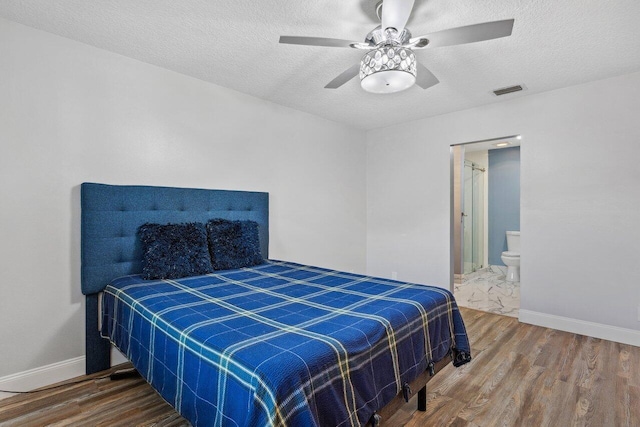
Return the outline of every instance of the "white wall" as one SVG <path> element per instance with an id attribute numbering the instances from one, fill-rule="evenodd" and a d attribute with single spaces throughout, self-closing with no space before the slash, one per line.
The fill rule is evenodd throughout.
<path id="1" fill-rule="evenodd" d="M 521 242 L 522 310 L 539 323 L 546 316 L 605 331 L 621 328 L 640 344 L 639 326 L 640 278 L 638 259 L 640 252 L 640 126 L 640 72 L 539 94 L 368 132 L 367 172 L 368 234 L 367 264 L 369 273 L 388 277 L 392 270 L 402 279 L 449 287 L 450 144 L 517 134 L 523 135 L 521 157 Z"/>
<path id="2" fill-rule="evenodd" d="M 270 257 L 359 272 L 365 272 L 366 212 L 365 135 L 360 131 L 140 62 L 0 19 L 0 220 L 2 224 L 0 231 L 0 377 L 84 355 L 84 310 L 79 279 L 79 186 L 82 181 L 264 191 L 270 192 L 271 222 Z"/>

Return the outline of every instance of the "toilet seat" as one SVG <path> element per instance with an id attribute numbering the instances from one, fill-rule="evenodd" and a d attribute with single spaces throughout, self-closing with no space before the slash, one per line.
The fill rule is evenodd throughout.
<path id="1" fill-rule="evenodd" d="M 502 256 L 511 257 L 520 257 L 520 253 L 519 252 L 505 251 L 503 253 L 502 251 Z"/>

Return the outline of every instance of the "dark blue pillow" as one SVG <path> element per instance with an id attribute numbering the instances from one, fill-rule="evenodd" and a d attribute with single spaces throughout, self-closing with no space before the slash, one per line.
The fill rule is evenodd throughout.
<path id="1" fill-rule="evenodd" d="M 208 249 L 207 232 L 203 223 L 170 224 L 155 224 L 147 223 L 139 227 L 138 232 L 142 244 L 143 258 L 143 278 L 148 280 L 157 279 L 173 279 L 182 277 L 202 275 L 213 272 Z"/>
<path id="2" fill-rule="evenodd" d="M 254 221 L 234 221 L 222 219 L 213 219 L 208 222 L 206 226 L 209 239 L 209 250 L 213 267 L 216 270 L 223 270 L 247 267 L 262 264 L 264 261 L 261 254 L 258 231 L 258 224 Z"/>

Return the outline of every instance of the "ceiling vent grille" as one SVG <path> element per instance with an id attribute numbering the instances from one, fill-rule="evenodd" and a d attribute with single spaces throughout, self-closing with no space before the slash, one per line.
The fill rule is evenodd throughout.
<path id="1" fill-rule="evenodd" d="M 515 92 L 522 91 L 524 86 L 520 85 L 515 85 L 513 86 L 512 86 L 495 90 L 492 92 L 497 96 L 499 96 Z"/>

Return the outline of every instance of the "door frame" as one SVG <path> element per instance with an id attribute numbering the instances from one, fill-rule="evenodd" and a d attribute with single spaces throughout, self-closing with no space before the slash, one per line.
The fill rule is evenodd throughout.
<path id="1" fill-rule="evenodd" d="M 462 153 L 460 161 L 462 165 L 461 174 L 464 173 L 464 147 L 471 144 L 486 143 L 491 143 L 495 141 L 510 139 L 522 139 L 520 134 L 465 142 L 450 145 L 450 291 L 454 293 L 454 274 L 457 254 L 460 258 L 460 262 L 463 262 L 463 249 L 464 237 L 462 232 L 460 239 L 460 253 L 456 254 L 454 234 L 455 221 L 461 222 L 461 210 L 457 212 L 454 207 L 455 197 L 454 185 L 455 173 L 455 164 L 454 147 L 462 147 Z M 462 179 L 461 194 L 463 196 L 464 184 Z"/>

